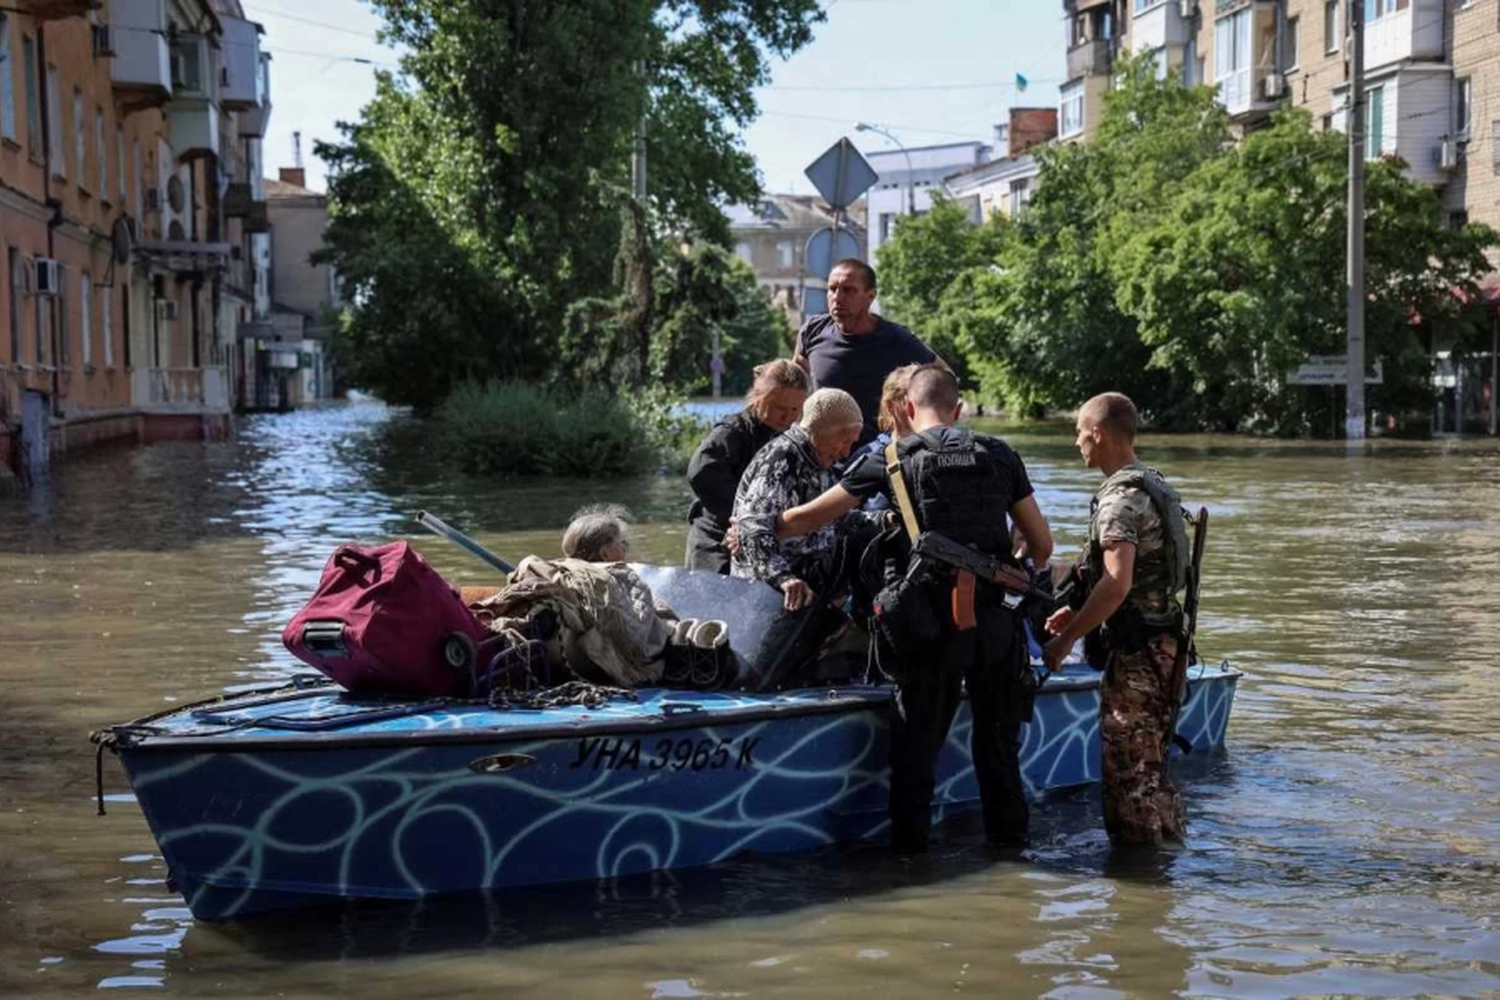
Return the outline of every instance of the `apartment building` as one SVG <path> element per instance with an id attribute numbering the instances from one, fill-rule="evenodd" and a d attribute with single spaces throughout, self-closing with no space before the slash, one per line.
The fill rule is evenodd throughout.
<path id="1" fill-rule="evenodd" d="M 1307 108 L 1324 128 L 1343 130 L 1348 99 L 1348 0 L 1063 0 L 1068 34 L 1067 79 L 1059 96 L 1059 138 L 1085 141 L 1097 128 L 1114 61 L 1124 52 L 1154 53 L 1162 72 L 1180 67 L 1185 83 L 1215 85 L 1220 101 L 1242 130 L 1261 126 L 1275 109 L 1287 104 Z M 1398 156 L 1408 164 L 1408 177 L 1436 187 L 1453 225 L 1469 220 L 1500 225 L 1500 0 L 1359 0 L 1364 10 L 1365 111 L 1370 156 Z"/>
<path id="2" fill-rule="evenodd" d="M 268 113 L 269 56 L 260 50 L 260 27 L 244 18 L 240 0 L 13 0 L 0 9 L 0 345 L 0 461 L 35 476 L 54 455 L 105 440 L 210 439 L 228 434 L 239 324 L 255 318 L 255 244 L 266 224 L 259 146 Z"/>
<path id="3" fill-rule="evenodd" d="M 998 215 L 1013 219 L 1018 218 L 1035 193 L 1040 182 L 1041 164 L 1029 150 L 1058 138 L 1058 109 L 1017 107 L 1010 110 L 1008 121 L 997 130 L 997 155 L 994 160 L 974 166 L 945 178 L 944 185 L 949 195 L 968 209 L 972 222 L 980 224 Z"/>
<path id="4" fill-rule="evenodd" d="M 896 220 L 904 214 L 921 215 L 930 208 L 934 194 L 945 195 L 944 180 L 955 173 L 991 161 L 995 147 L 977 140 L 864 153 L 879 179 L 866 195 L 868 225 L 866 260 L 878 264 L 878 249 L 893 235 Z"/>

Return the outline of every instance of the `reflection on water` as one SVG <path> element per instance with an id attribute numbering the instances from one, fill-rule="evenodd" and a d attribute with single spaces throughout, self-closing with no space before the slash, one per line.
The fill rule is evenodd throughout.
<path id="1" fill-rule="evenodd" d="M 1500 557 L 1500 450 L 1491 442 L 1422 445 L 1376 442 L 1352 458 L 1340 447 L 1205 437 L 1145 442 L 1144 453 L 1213 514 L 1202 630 L 1205 652 L 1246 668 L 1226 756 L 1183 763 L 1192 830 L 1184 850 L 1147 857 L 1110 852 L 1090 794 L 1039 806 L 1036 850 L 1025 860 L 989 856 L 972 826 L 957 826 L 932 857 L 902 865 L 868 844 L 806 856 L 741 860 L 707 871 L 410 906 L 343 905 L 238 925 L 196 925 L 166 882 L 166 869 L 117 769 L 106 763 L 110 816 L 95 818 L 88 729 L 296 670 L 278 637 L 338 541 L 409 536 L 454 580 L 484 582 L 486 568 L 439 540 L 415 533 L 410 513 L 428 507 L 508 557 L 553 550 L 570 511 L 591 500 L 622 500 L 641 518 L 640 557 L 675 563 L 683 549 L 686 490 L 681 480 L 654 476 L 613 483 L 467 480 L 434 459 L 416 422 L 368 403 L 243 421 L 237 442 L 102 452 L 60 466 L 37 493 L 0 503 L 0 666 L 9 684 L 0 705 L 0 805 L 0 989 L 7 995 L 72 995 L 97 988 L 203 994 L 441 996 L 479 990 L 538 996 L 912 995 L 945 991 L 1063 995 L 1485 994 L 1500 991 L 1496 882 L 1500 875 L 1500 771 L 1493 723 L 1500 606 L 1490 581 Z M 1080 542 L 1094 475 L 1079 467 L 1065 429 L 1010 428 L 1065 548 Z"/>

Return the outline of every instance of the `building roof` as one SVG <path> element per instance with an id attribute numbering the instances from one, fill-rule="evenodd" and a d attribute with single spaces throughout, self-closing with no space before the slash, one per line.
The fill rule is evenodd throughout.
<path id="1" fill-rule="evenodd" d="M 809 195 L 768 194 L 755 205 L 727 205 L 723 211 L 733 231 L 765 230 L 799 230 L 814 229 L 832 225 L 834 218 L 832 209 L 819 198 Z"/>
<path id="2" fill-rule="evenodd" d="M 310 199 L 321 205 L 326 202 L 326 195 L 303 187 L 272 178 L 265 178 L 264 183 L 267 200 Z"/>
<path id="3" fill-rule="evenodd" d="M 1040 166 L 1037 160 L 1029 153 L 1016 157 L 1010 157 L 981 164 L 947 176 L 944 180 L 945 185 L 958 189 L 981 186 L 985 183 L 996 179 L 1029 176 L 1039 172 Z"/>

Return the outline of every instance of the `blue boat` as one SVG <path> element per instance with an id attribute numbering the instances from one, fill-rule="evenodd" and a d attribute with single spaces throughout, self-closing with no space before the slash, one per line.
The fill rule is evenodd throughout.
<path id="1" fill-rule="evenodd" d="M 457 701 L 402 702 L 356 697 L 322 681 L 184 706 L 106 731 L 105 739 L 118 753 L 176 884 L 197 919 L 227 919 L 334 898 L 414 899 L 436 894 L 616 877 L 659 869 L 706 865 L 747 852 L 786 852 L 882 836 L 886 829 L 889 685 L 852 685 L 761 694 L 650 689 L 594 707 L 507 708 Z M 1047 679 L 1023 736 L 1023 775 L 1033 796 L 1099 780 L 1098 672 L 1082 663 Z M 773 635 L 780 612 L 776 593 L 762 585 L 640 566 L 653 588 L 684 615 L 728 617 L 732 635 Z M 1222 666 L 1194 666 L 1177 731 L 1195 753 L 1222 747 L 1239 672 Z M 934 822 L 979 808 L 969 752 L 970 716 L 963 706 L 940 760 Z"/>

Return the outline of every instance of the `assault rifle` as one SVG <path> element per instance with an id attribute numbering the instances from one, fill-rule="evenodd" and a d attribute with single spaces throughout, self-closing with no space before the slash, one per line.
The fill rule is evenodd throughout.
<path id="1" fill-rule="evenodd" d="M 1006 606 L 1015 607 L 1026 597 L 1032 597 L 1051 605 L 1056 603 L 1055 596 L 1037 588 L 1029 574 L 1021 568 L 1004 562 L 998 557 L 982 553 L 934 531 L 926 531 L 919 535 L 913 545 L 913 569 L 924 563 L 936 563 L 958 571 L 952 598 L 953 621 L 961 630 L 974 627 L 976 623 L 973 604 L 975 579 L 981 579 L 998 586 L 1007 593 Z"/>

